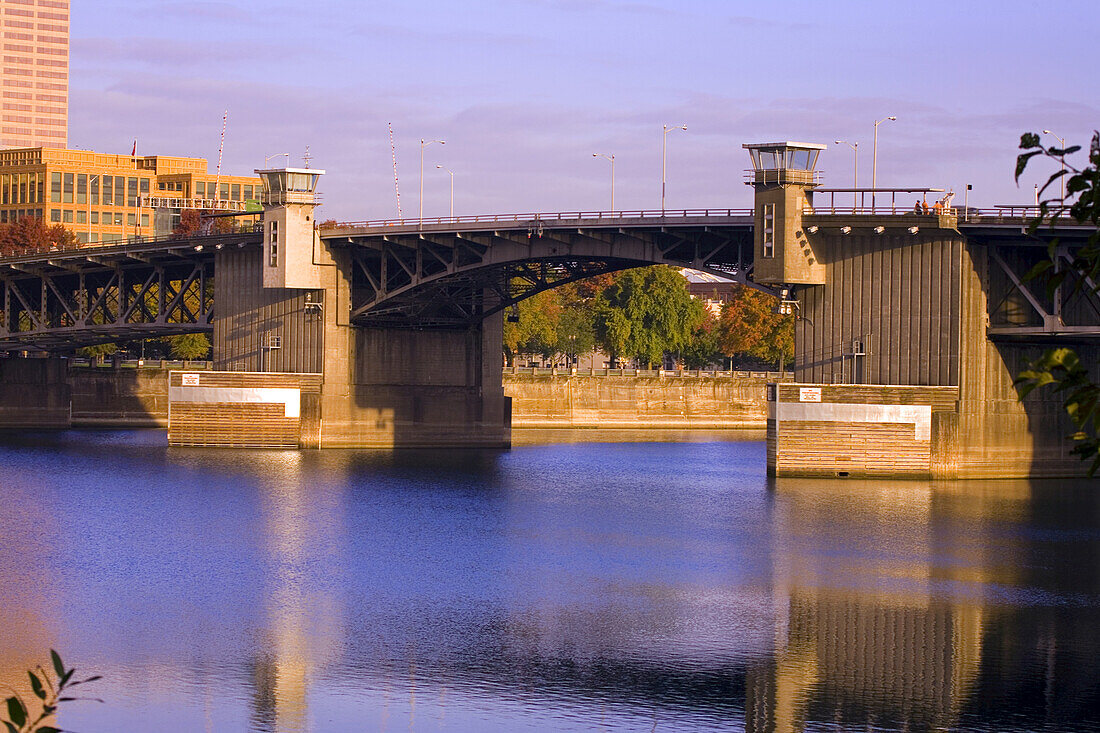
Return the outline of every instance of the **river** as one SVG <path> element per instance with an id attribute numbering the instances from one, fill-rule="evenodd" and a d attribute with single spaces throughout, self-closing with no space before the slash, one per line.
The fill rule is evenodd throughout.
<path id="1" fill-rule="evenodd" d="M 134 731 L 505 731 L 1100 730 L 1100 482 L 767 480 L 760 436 L 719 433 L 521 433 L 512 451 L 343 451 L 297 452 L 168 449 L 162 431 L 74 432 L 0 435 L 0 680 L 12 684 L 53 647 L 82 673 L 104 675 L 86 690 L 104 701 L 65 703 L 60 723 L 83 733 Z"/>

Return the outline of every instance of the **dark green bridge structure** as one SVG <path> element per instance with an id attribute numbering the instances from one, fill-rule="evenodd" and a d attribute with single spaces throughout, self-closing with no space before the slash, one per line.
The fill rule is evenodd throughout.
<path id="1" fill-rule="evenodd" d="M 754 209 L 559 213 L 350 223 L 317 230 L 312 220 L 318 171 L 287 169 L 260 172 L 266 183 L 264 223 L 253 232 L 0 256 L 0 349 L 6 382 L 0 387 L 0 425 L 26 425 L 28 384 L 8 378 L 40 356 L 97 343 L 197 332 L 213 334 L 215 374 L 172 378 L 173 445 L 234 444 L 202 433 L 202 426 L 230 419 L 253 408 L 272 418 L 301 447 L 504 446 L 510 443 L 510 407 L 502 392 L 500 345 L 503 319 L 520 300 L 547 289 L 602 273 L 656 263 L 705 271 L 776 294 L 778 307 L 796 313 L 795 383 L 769 388 L 768 470 L 777 475 L 962 477 L 1068 475 L 1082 470 L 1064 439 L 1070 428 L 1055 397 L 1039 394 L 1018 403 L 1013 376 L 1050 344 L 1071 345 L 1095 362 L 1100 316 L 1094 283 L 1068 281 L 1052 294 L 1024 278 L 1057 236 L 1061 263 L 1087 238 L 1088 229 L 1065 222 L 1028 234 L 1030 211 L 1014 209 L 915 212 L 899 203 L 934 189 L 826 190 L 818 187 L 814 144 L 772 143 L 748 146 L 754 165 L 748 181 L 757 190 Z M 284 390 L 299 390 L 293 409 Z"/>

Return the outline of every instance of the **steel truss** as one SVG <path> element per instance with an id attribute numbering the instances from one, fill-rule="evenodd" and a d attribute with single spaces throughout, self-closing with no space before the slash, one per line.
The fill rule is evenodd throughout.
<path id="1" fill-rule="evenodd" d="M 1100 299 L 1097 295 L 1097 284 L 1087 277 L 1083 277 L 1067 266 L 1073 261 L 1070 245 L 1059 245 L 1055 251 L 1055 272 L 1065 272 L 1065 281 L 1051 291 L 1039 280 L 1030 280 L 1027 275 L 1035 265 L 1050 258 L 1045 246 L 1018 246 L 990 244 L 988 248 L 988 303 L 989 325 L 987 331 L 991 338 L 1008 338 L 1032 340 L 1055 340 L 1065 338 L 1100 338 Z"/>
<path id="2" fill-rule="evenodd" d="M 701 270 L 765 290 L 750 281 L 753 248 L 750 224 L 723 226 L 669 227 L 650 226 L 603 228 L 536 226 L 488 231 L 336 234 L 325 237 L 327 244 L 345 249 L 352 263 L 352 319 L 356 324 L 401 327 L 466 327 L 547 289 L 597 275 L 649 264 L 664 264 Z"/>

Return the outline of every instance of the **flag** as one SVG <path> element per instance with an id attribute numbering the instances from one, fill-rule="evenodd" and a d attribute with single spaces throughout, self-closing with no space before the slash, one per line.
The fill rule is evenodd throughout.
<path id="1" fill-rule="evenodd" d="M 135 138 L 131 155 L 133 157 L 137 156 L 136 155 L 136 140 Z"/>

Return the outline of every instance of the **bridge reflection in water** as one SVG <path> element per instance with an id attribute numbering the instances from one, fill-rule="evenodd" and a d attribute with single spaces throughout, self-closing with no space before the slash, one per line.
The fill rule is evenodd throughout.
<path id="1" fill-rule="evenodd" d="M 76 665 L 106 675 L 97 691 L 108 703 L 76 710 L 60 722 L 78 730 L 229 730 L 284 731 L 375 728 L 429 730 L 708 730 L 724 726 L 760 731 L 820 729 L 1083 729 L 1100 726 L 1100 647 L 1094 635 L 1100 618 L 1100 498 L 1091 486 L 1070 483 L 982 482 L 943 484 L 778 480 L 769 489 L 759 470 L 760 443 L 530 445 L 510 452 L 210 452 L 134 445 L 135 438 L 71 434 L 52 447 L 35 437 L 7 437 L 0 445 L 0 499 L 9 510 L 5 531 L 53 514 L 62 518 L 42 536 L 22 529 L 0 552 L 0 588 L 26 588 L 24 577 L 43 578 L 34 590 L 0 597 L 0 617 L 26 631 L 25 646 L 58 645 Z M 19 677 L 25 657 L 4 655 L 4 679 Z M 18 477 L 32 475 L 38 484 L 33 492 Z"/>

